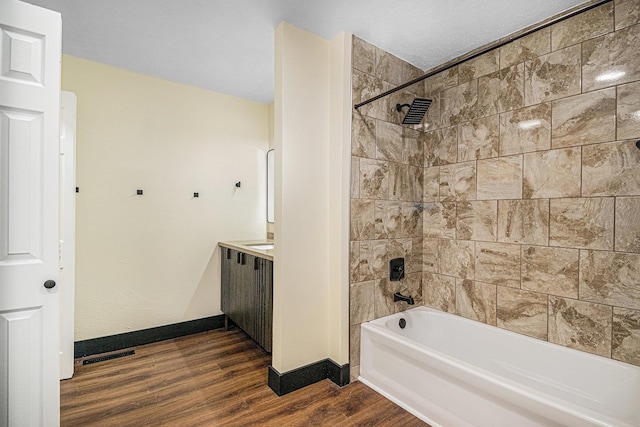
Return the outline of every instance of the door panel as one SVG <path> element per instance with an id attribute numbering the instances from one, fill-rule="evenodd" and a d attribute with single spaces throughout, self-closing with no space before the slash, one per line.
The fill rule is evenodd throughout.
<path id="1" fill-rule="evenodd" d="M 0 426 L 59 426 L 59 334 L 58 287 L 47 289 L 42 285 L 48 280 L 58 281 L 59 171 L 59 120 L 61 19 L 58 13 L 14 0 L 0 0 L 0 112 Z"/>

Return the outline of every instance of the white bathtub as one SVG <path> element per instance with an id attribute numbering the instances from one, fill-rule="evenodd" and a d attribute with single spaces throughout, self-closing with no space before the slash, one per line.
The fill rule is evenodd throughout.
<path id="1" fill-rule="evenodd" d="M 490 427 L 559 426 L 640 426 L 640 368 L 605 358 L 574 350 L 424 307 L 420 307 L 362 324 L 360 374 L 359 380 L 433 426 L 486 426 Z M 403 317 L 407 326 L 401 330 L 398 322 Z"/>

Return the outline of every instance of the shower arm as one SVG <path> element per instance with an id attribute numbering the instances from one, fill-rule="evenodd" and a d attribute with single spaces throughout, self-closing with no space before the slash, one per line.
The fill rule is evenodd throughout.
<path id="1" fill-rule="evenodd" d="M 581 6 L 565 14 L 558 15 L 548 20 L 530 27 L 529 29 L 516 35 L 509 36 L 495 43 L 490 44 L 481 49 L 462 56 L 453 62 L 442 65 L 421 76 L 375 96 L 371 98 L 354 105 L 356 110 L 365 105 L 396 92 L 420 82 L 436 74 L 459 65 L 464 62 L 477 57 L 507 44 L 513 41 L 531 34 L 537 31 L 596 7 L 614 0 L 598 0 L 591 3 Z"/>

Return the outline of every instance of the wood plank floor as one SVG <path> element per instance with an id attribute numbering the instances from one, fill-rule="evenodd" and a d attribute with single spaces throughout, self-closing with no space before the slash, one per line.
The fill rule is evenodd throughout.
<path id="1" fill-rule="evenodd" d="M 267 368 L 271 360 L 270 356 L 238 329 L 228 331 L 218 330 L 134 348 L 136 355 L 85 365 L 77 359 L 74 377 L 61 382 L 61 426 L 333 426 L 428 426 L 423 422 L 359 382 L 341 388 L 327 379 L 279 398 L 267 385 Z"/>

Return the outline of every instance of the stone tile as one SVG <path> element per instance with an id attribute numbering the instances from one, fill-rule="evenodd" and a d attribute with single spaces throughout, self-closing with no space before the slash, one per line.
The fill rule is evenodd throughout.
<path id="1" fill-rule="evenodd" d="M 438 253 L 440 265 L 439 268 L 441 274 L 447 275 L 463 279 L 473 279 L 475 266 L 475 247 L 474 242 L 468 241 L 443 239 L 439 241 Z"/>
<path id="2" fill-rule="evenodd" d="M 613 3 L 607 3 L 554 24 L 551 28 L 551 34 L 552 50 L 555 50 L 579 43 L 587 40 L 613 31 L 614 23 Z"/>
<path id="3" fill-rule="evenodd" d="M 551 51 L 551 41 L 550 28 L 548 27 L 518 39 L 506 45 L 499 48 L 500 62 L 500 67 L 503 68 L 534 59 Z"/>
<path id="4" fill-rule="evenodd" d="M 376 48 L 376 77 L 390 83 L 395 86 L 402 84 L 403 68 L 404 61 L 393 55 L 379 48 Z"/>
<path id="5" fill-rule="evenodd" d="M 589 249 L 613 250 L 614 228 L 614 198 L 570 198 L 568 199 L 551 199 L 550 204 L 550 223 L 549 246 L 555 246 Z"/>
<path id="6" fill-rule="evenodd" d="M 371 240 L 374 236 L 374 200 L 358 199 L 351 199 L 351 235 L 350 239 L 353 241 L 360 240 Z"/>
<path id="7" fill-rule="evenodd" d="M 375 124 L 376 120 L 362 115 L 355 109 L 353 113 L 352 132 L 352 149 L 351 154 L 355 156 L 371 158 L 376 158 L 376 129 Z"/>
<path id="8" fill-rule="evenodd" d="M 413 65 L 403 61 L 403 67 L 402 84 L 416 79 L 421 77 L 425 74 L 423 70 Z M 408 87 L 409 90 L 417 94 L 422 97 L 424 96 L 424 82 L 423 80 L 415 84 Z"/>
<path id="9" fill-rule="evenodd" d="M 406 200 L 409 184 L 411 178 L 409 174 L 409 166 L 405 164 L 392 162 L 388 162 L 389 176 L 389 192 L 387 197 L 381 197 L 383 198 L 398 201 Z"/>
<path id="10" fill-rule="evenodd" d="M 626 309 L 613 307 L 613 325 L 612 348 L 612 358 L 618 360 L 640 366 L 640 311 Z"/>
<path id="11" fill-rule="evenodd" d="M 523 191 L 523 199 L 570 197 L 579 197 L 581 188 L 581 148 L 567 148 L 569 149 L 553 150 L 524 154 Z"/>
<path id="12" fill-rule="evenodd" d="M 640 151 L 637 147 L 634 140 L 619 142 L 584 146 L 582 158 L 582 196 L 613 196 L 640 195 Z"/>
<path id="13" fill-rule="evenodd" d="M 488 201 L 480 201 L 458 202 L 456 209 L 456 235 L 457 239 L 480 241 L 495 241 L 497 234 L 497 200 L 490 200 Z"/>
<path id="14" fill-rule="evenodd" d="M 425 80 L 425 92 L 426 96 L 432 96 L 437 93 L 444 90 L 458 85 L 459 80 L 458 77 L 458 67 L 453 67 L 438 73 L 426 79 Z"/>
<path id="15" fill-rule="evenodd" d="M 634 25 L 603 36 L 585 41 L 582 45 L 582 84 L 584 92 L 635 81 L 640 79 L 640 26 Z"/>
<path id="16" fill-rule="evenodd" d="M 581 89 L 580 59 L 581 49 L 580 45 L 575 45 L 570 47 L 550 53 L 528 61 L 525 64 L 525 105 L 527 106 L 580 93 Z"/>
<path id="17" fill-rule="evenodd" d="M 456 291 L 455 278 L 427 272 L 423 272 L 423 276 L 422 280 L 424 305 L 449 313 L 456 313 Z"/>
<path id="18" fill-rule="evenodd" d="M 350 324 L 354 325 L 374 319 L 374 304 L 373 295 L 375 283 L 374 281 L 369 281 L 367 282 L 358 283 L 350 285 Z"/>
<path id="19" fill-rule="evenodd" d="M 558 148 L 610 141 L 615 140 L 616 130 L 616 96 L 615 87 L 602 90 L 578 95 L 554 101 L 552 105 L 552 148 Z"/>
<path id="20" fill-rule="evenodd" d="M 388 278 L 389 276 L 389 271 L 388 264 L 391 259 L 398 258 L 405 258 L 405 264 L 406 264 L 407 260 L 411 257 L 413 241 L 415 239 L 409 238 L 400 238 L 398 239 L 390 239 L 387 243 L 387 256 L 385 268 L 384 275 L 383 277 Z M 407 269 L 406 265 L 405 266 L 405 273 L 407 273 Z"/>
<path id="21" fill-rule="evenodd" d="M 540 199 L 542 200 L 498 200 L 498 241 L 506 243 L 517 243 L 547 246 L 549 238 L 549 204 L 548 200 Z"/>
<path id="22" fill-rule="evenodd" d="M 640 137 L 640 96 L 637 95 L 640 93 L 640 81 L 632 83 L 618 86 L 617 91 L 617 140 L 636 138 Z"/>
<path id="23" fill-rule="evenodd" d="M 349 350 L 349 362 L 350 366 L 359 365 L 360 363 L 360 356 L 361 334 L 361 328 L 360 324 L 356 325 L 351 325 L 349 333 L 350 345 Z"/>
<path id="24" fill-rule="evenodd" d="M 423 217 L 424 224 L 423 228 L 424 236 L 431 238 L 456 238 L 456 204 L 453 202 L 428 202 L 424 204 Z"/>
<path id="25" fill-rule="evenodd" d="M 503 157 L 485 160 L 479 160 L 477 166 L 477 195 L 479 200 L 496 199 L 518 199 L 522 198 L 522 155 Z"/>
<path id="26" fill-rule="evenodd" d="M 640 227 L 637 225 L 640 224 L 640 197 L 617 197 L 615 204 L 615 251 L 640 253 Z"/>
<path id="27" fill-rule="evenodd" d="M 357 381 L 360 375 L 360 367 L 359 365 L 355 365 L 350 363 L 350 369 L 349 367 L 350 373 L 350 382 L 354 382 Z"/>
<path id="28" fill-rule="evenodd" d="M 375 75 L 376 55 L 376 47 L 359 38 L 354 36 L 353 39 L 353 68 L 368 74 Z"/>
<path id="29" fill-rule="evenodd" d="M 498 156 L 500 140 L 499 115 L 495 115 L 485 117 L 459 125 L 458 158 L 460 162 L 494 157 Z"/>
<path id="30" fill-rule="evenodd" d="M 385 160 L 400 163 L 408 163 L 408 149 L 406 141 L 403 135 L 403 129 L 401 126 L 381 121 L 378 121 L 376 128 L 376 139 L 377 143 L 376 150 L 376 157 L 381 160 Z"/>
<path id="31" fill-rule="evenodd" d="M 438 166 L 457 163 L 458 134 L 458 126 L 453 126 L 424 133 L 424 143 L 425 167 Z"/>
<path id="32" fill-rule="evenodd" d="M 350 244 L 350 283 L 354 283 L 359 281 L 359 275 L 360 253 L 360 241 L 351 241 Z"/>
<path id="33" fill-rule="evenodd" d="M 640 277 L 640 255 L 636 254 L 593 251 L 580 251 L 580 280 L 579 287 L 580 299 L 582 300 L 638 310 L 640 309 L 640 286 L 638 286 L 638 277 Z"/>
<path id="34" fill-rule="evenodd" d="M 539 339 L 547 340 L 548 308 L 547 295 L 524 290 L 507 288 L 499 286 L 497 288 L 497 307 L 496 314 L 498 327 Z"/>
<path id="35" fill-rule="evenodd" d="M 403 128 L 403 138 L 405 141 L 407 152 L 407 161 L 410 165 L 415 166 L 424 167 L 424 140 L 425 139 L 421 138 L 422 132 L 407 128 Z"/>
<path id="36" fill-rule="evenodd" d="M 440 188 L 439 192 L 441 201 L 464 200 L 475 200 L 477 195 L 476 186 L 476 162 L 472 161 L 442 166 L 440 168 Z"/>
<path id="37" fill-rule="evenodd" d="M 496 48 L 477 57 L 464 62 L 458 66 L 459 83 L 463 83 L 488 74 L 498 70 L 499 68 L 499 52 Z"/>
<path id="38" fill-rule="evenodd" d="M 408 273 L 421 273 L 423 269 L 424 238 L 422 236 L 411 238 L 411 249 L 406 258 L 405 263 L 405 271 Z"/>
<path id="39" fill-rule="evenodd" d="M 606 357 L 611 357 L 612 315 L 612 307 L 595 304 L 553 296 L 549 296 L 549 310 L 548 341 L 557 344 Z"/>
<path id="40" fill-rule="evenodd" d="M 380 318 L 395 313 L 395 311 L 392 298 L 393 298 L 392 283 L 386 278 L 376 281 L 376 286 L 374 290 L 374 318 Z"/>
<path id="41" fill-rule="evenodd" d="M 375 200 L 374 215 L 374 235 L 369 239 L 386 239 L 399 237 L 401 234 L 402 223 L 403 219 L 402 214 L 402 202 Z"/>
<path id="42" fill-rule="evenodd" d="M 550 103 L 542 103 L 536 105 L 500 114 L 500 147 L 499 151 L 502 156 L 549 149 L 551 145 L 551 107 Z"/>
<path id="43" fill-rule="evenodd" d="M 360 161 L 360 174 L 359 178 L 360 184 L 360 197 L 368 199 L 388 199 L 389 195 L 389 163 L 384 161 L 362 158 Z"/>
<path id="44" fill-rule="evenodd" d="M 356 104 L 371 98 L 390 89 L 392 85 L 373 76 L 354 69 L 353 74 L 352 91 L 353 103 Z M 388 121 L 389 100 L 388 96 L 374 101 L 359 108 L 358 111 L 362 115 L 382 120 Z"/>
<path id="45" fill-rule="evenodd" d="M 456 279 L 456 310 L 457 314 L 467 318 L 495 326 L 496 324 L 496 286 L 470 280 L 466 280 Z"/>
<path id="46" fill-rule="evenodd" d="M 402 205 L 402 237 L 421 237 L 423 234 L 423 215 L 422 206 L 411 203 L 404 202 Z"/>
<path id="47" fill-rule="evenodd" d="M 538 246 L 522 246 L 522 288 L 533 291 L 576 299 L 578 298 L 579 253 L 577 249 L 554 248 Z"/>
<path id="48" fill-rule="evenodd" d="M 423 195 L 424 169 L 421 167 L 408 166 L 408 183 L 406 187 L 406 192 L 404 198 L 404 200 L 416 203 L 422 203 Z"/>
<path id="49" fill-rule="evenodd" d="M 479 78 L 478 83 L 478 106 L 477 117 L 495 114 L 524 107 L 524 64 L 517 64 L 517 65 L 499 70 Z"/>
<path id="50" fill-rule="evenodd" d="M 360 263 L 359 267 L 360 281 L 368 281 L 387 277 L 388 247 L 388 240 L 369 240 L 367 241 L 361 241 L 360 248 Z"/>
<path id="51" fill-rule="evenodd" d="M 439 245 L 438 239 L 432 238 L 424 238 L 423 241 L 422 256 L 423 254 L 422 271 L 427 272 L 438 273 L 439 271 L 438 244 Z"/>
<path id="52" fill-rule="evenodd" d="M 352 156 L 351 161 L 351 187 L 350 192 L 352 198 L 359 198 L 360 196 L 359 173 L 360 175 L 360 158 Z"/>
<path id="53" fill-rule="evenodd" d="M 520 245 L 499 243 L 476 242 L 475 255 L 475 279 L 479 281 L 504 286 L 519 288 L 520 284 L 521 254 Z"/>
<path id="54" fill-rule="evenodd" d="M 439 200 L 440 171 L 440 167 L 430 167 L 424 168 L 423 179 L 423 201 L 426 202 L 436 201 Z"/>
<path id="55" fill-rule="evenodd" d="M 635 0 L 614 0 L 615 18 L 615 29 L 618 30 L 635 24 L 640 23 L 640 4 Z"/>
<path id="56" fill-rule="evenodd" d="M 433 100 L 429 108 L 426 113 L 424 119 L 422 120 L 424 133 L 425 132 L 443 127 L 441 124 L 440 105 L 440 92 L 424 97 Z"/>
<path id="57" fill-rule="evenodd" d="M 445 90 L 441 93 L 441 120 L 443 126 L 451 126 L 470 121 L 477 117 L 476 109 L 478 98 L 478 85 L 477 79 Z"/>

